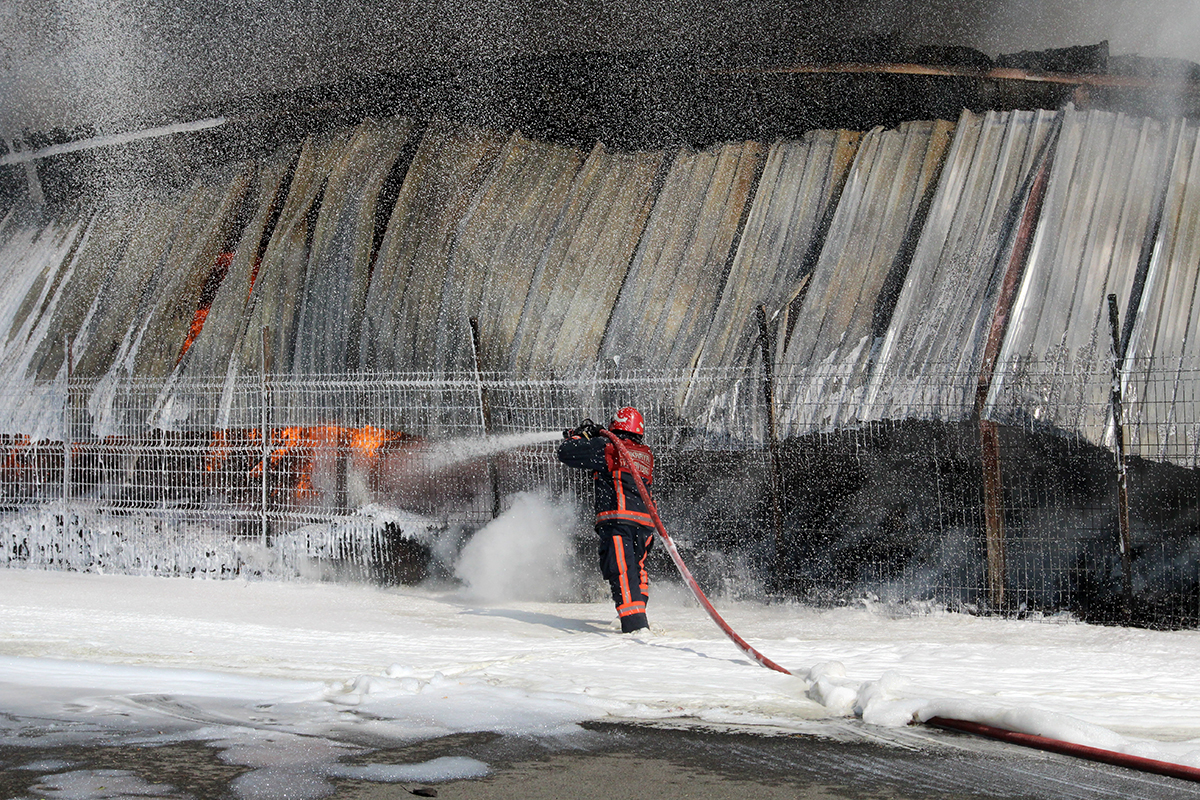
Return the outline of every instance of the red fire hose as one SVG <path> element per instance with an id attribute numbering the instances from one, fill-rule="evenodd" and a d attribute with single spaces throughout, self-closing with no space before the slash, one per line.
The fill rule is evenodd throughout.
<path id="1" fill-rule="evenodd" d="M 964 720 L 935 717 L 925 723 L 936 727 L 950 728 L 989 737 L 1019 745 L 1186 780 L 1200 781 L 1200 769 L 1177 764 L 1139 757 L 1030 734 L 1026 734 Z M 735 645 L 762 666 L 789 675 L 794 674 L 760 653 L 737 634 L 720 615 L 702 591 L 682 559 L 662 523 L 648 490 L 636 469 L 629 468 L 638 490 L 652 519 L 659 537 L 694 596 L 710 617 Z M 610 431 L 601 428 L 600 432 L 614 444 L 623 462 L 629 465 L 633 464 L 621 440 Z"/>
<path id="2" fill-rule="evenodd" d="M 1200 781 L 1200 769 L 1196 768 L 1073 743 L 1032 734 L 1022 733 L 969 721 L 939 717 L 932 717 L 925 724 L 963 731 L 1031 748 L 1078 757 L 1109 764 L 1191 781 Z"/>

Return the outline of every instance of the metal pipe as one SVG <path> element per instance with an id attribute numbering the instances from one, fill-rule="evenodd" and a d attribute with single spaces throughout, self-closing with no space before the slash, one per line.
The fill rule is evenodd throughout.
<path id="1" fill-rule="evenodd" d="M 812 74 L 878 74 L 957 78 L 1054 84 L 1072 86 L 1088 86 L 1139 89 L 1161 88 L 1178 94 L 1196 90 L 1195 83 L 1185 87 L 1177 81 L 1135 76 L 1089 73 L 1038 72 L 1022 69 L 1002 67 L 983 69 L 969 67 L 908 63 L 881 63 L 840 62 L 829 64 L 793 64 L 770 67 L 757 67 L 708 70 L 709 74 L 726 75 Z"/>
<path id="2" fill-rule="evenodd" d="M 27 164 L 39 159 L 72 152 L 124 145 L 141 140 L 201 131 L 221 126 L 229 120 L 225 117 L 216 117 L 187 122 L 178 123 L 130 132 L 99 136 L 48 146 L 34 150 L 16 150 L 10 146 L 10 153 L 0 157 L 0 166 L 23 163 Z"/>

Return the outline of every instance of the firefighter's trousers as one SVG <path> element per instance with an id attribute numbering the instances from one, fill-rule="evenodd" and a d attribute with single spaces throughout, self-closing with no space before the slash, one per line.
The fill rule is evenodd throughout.
<path id="1" fill-rule="evenodd" d="M 599 563 L 602 575 L 610 584 L 613 598 L 622 626 L 622 632 L 628 633 L 648 627 L 646 608 L 649 586 L 644 561 L 653 541 L 653 529 L 633 523 L 610 522 L 597 526 Z"/>

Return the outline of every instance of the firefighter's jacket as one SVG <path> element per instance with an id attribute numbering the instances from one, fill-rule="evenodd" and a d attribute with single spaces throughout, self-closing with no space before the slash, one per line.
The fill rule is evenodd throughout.
<path id="1" fill-rule="evenodd" d="M 629 465 L 620 463 L 620 455 L 613 443 L 603 436 L 588 438 L 577 436 L 562 442 L 557 451 L 558 459 L 569 466 L 592 471 L 595 487 L 596 527 L 608 522 L 629 522 L 653 528 L 653 521 L 639 493 L 633 476 L 629 471 Z M 648 489 L 653 479 L 653 454 L 648 446 L 623 438 L 623 446 Z"/>

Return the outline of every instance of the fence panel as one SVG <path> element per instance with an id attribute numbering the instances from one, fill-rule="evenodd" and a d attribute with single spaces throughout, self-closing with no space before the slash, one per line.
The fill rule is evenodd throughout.
<path id="1" fill-rule="evenodd" d="M 357 575 L 402 577 L 405 547 L 428 546 L 439 531 L 485 525 L 516 491 L 547 491 L 578 505 L 581 529 L 587 527 L 588 475 L 561 467 L 554 457 L 554 433 L 588 416 L 603 422 L 621 404 L 642 409 L 657 459 L 656 493 L 664 518 L 700 577 L 720 592 L 832 603 L 867 597 L 977 609 L 989 607 L 988 546 L 979 419 L 939 419 L 944 398 L 979 380 L 949 370 L 893 379 L 904 419 L 873 419 L 879 396 L 832 404 L 813 387 L 848 383 L 836 370 L 799 374 L 773 386 L 776 412 L 803 421 L 771 448 L 764 378 L 759 371 L 609 372 L 528 381 L 487 374 L 333 376 L 300 380 L 263 376 L 232 381 L 72 382 L 66 390 L 0 398 L 0 406 L 57 396 L 60 408 L 39 408 L 38 419 L 61 418 L 61 439 L 36 439 L 16 432 L 0 436 L 0 564 L 174 575 L 314 574 L 312 563 L 332 563 Z M 1099 433 L 1094 421 L 1109 412 L 1100 407 L 1052 416 L 1090 420 L 1087 430 L 1055 428 L 1035 413 L 1007 415 L 999 428 L 1006 611 L 1072 611 L 1092 620 L 1120 619 L 1123 604 L 1113 427 Z M 1133 559 L 1134 620 L 1155 625 L 1196 625 L 1200 619 L 1200 473 L 1197 469 L 1197 368 L 1131 362 L 1122 377 Z M 1100 369 L 1073 374 L 1073 385 L 1091 385 L 1081 396 L 1100 397 L 1112 376 Z M 1022 364 L 1032 386 L 1043 366 L 1059 381 L 1062 365 Z M 817 406 L 797 412 L 795 399 L 812 395 Z"/>

